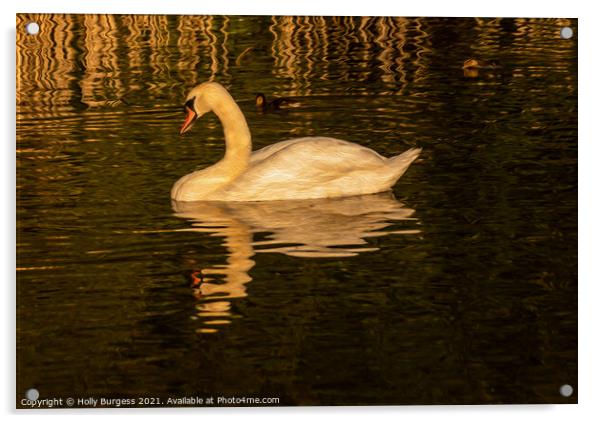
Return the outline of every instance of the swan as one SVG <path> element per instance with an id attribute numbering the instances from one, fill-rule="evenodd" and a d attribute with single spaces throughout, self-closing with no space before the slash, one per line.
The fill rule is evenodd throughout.
<path id="1" fill-rule="evenodd" d="M 252 152 L 251 135 L 244 116 L 237 104 L 225 88 L 217 82 L 204 82 L 191 90 L 186 98 L 185 106 L 186 118 L 180 130 L 180 136 L 190 130 L 196 120 L 204 114 L 211 111 L 217 115 L 223 127 L 226 147 L 224 157 L 215 164 L 182 177 L 173 186 L 170 197 L 175 201 L 254 201 L 332 198 L 369 194 L 388 191 L 420 153 L 421 148 L 414 148 L 394 157 L 386 158 L 368 148 L 346 141 L 325 137 L 305 137 L 280 142 Z"/>

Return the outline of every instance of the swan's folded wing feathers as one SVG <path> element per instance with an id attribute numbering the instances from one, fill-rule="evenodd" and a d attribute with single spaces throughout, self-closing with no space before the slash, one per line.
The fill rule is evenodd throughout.
<path id="1" fill-rule="evenodd" d="M 341 172 L 347 170 L 365 169 L 382 166 L 386 159 L 370 149 L 354 143 L 327 137 L 305 137 L 281 142 L 253 152 L 250 162 L 251 167 L 256 167 L 266 170 L 278 168 L 277 163 L 289 162 L 294 168 L 290 170 L 313 173 L 316 169 L 322 171 L 326 168 Z"/>
<path id="2" fill-rule="evenodd" d="M 287 141 L 270 146 L 253 153 L 249 168 L 228 187 L 228 195 L 235 197 L 241 195 L 263 197 L 267 195 L 277 198 L 285 198 L 292 193 L 301 193 L 309 198 L 322 196 L 333 196 L 338 192 L 342 193 L 349 189 L 349 178 L 353 175 L 363 178 L 362 174 L 370 174 L 376 170 L 385 168 L 387 159 L 367 148 L 345 141 L 328 138 L 304 138 Z"/>

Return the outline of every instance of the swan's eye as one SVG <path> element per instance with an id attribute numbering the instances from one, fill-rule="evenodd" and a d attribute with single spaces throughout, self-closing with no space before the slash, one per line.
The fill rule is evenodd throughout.
<path id="1" fill-rule="evenodd" d="M 187 113 L 189 109 L 190 110 L 194 112 L 196 115 L 196 112 L 194 108 L 194 102 L 195 98 L 194 97 L 185 102 L 184 108 L 184 112 Z"/>

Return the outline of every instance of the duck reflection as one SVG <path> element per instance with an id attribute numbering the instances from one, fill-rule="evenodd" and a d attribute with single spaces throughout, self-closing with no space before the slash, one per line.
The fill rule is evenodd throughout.
<path id="1" fill-rule="evenodd" d="M 408 235 L 421 232 L 416 228 L 416 219 L 412 218 L 414 210 L 403 206 L 390 192 L 371 195 L 330 199 L 252 202 L 173 202 L 174 215 L 191 221 L 191 227 L 181 230 L 204 233 L 223 238 L 227 253 L 226 264 L 198 269 L 192 272 L 191 277 L 195 295 L 199 301 L 197 305 L 198 315 L 203 321 L 203 325 L 199 331 L 206 333 L 216 332 L 218 326 L 230 323 L 233 316 L 231 309 L 233 299 L 246 296 L 246 284 L 252 280 L 248 273 L 255 264 L 251 257 L 258 253 L 280 253 L 295 257 L 310 258 L 332 258 L 351 257 L 366 252 L 378 251 L 377 247 L 368 245 L 367 238 L 396 234 Z M 406 221 L 411 227 L 399 229 L 400 221 Z M 254 240 L 253 234 L 257 234 L 258 239 Z"/>

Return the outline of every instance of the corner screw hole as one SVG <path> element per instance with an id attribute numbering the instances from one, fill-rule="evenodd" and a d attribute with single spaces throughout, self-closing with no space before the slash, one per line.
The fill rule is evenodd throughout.
<path id="1" fill-rule="evenodd" d="M 560 32 L 561 37 L 565 39 L 569 39 L 572 38 L 573 34 L 573 32 L 572 28 L 568 27 L 563 27 Z"/>
<path id="2" fill-rule="evenodd" d="M 33 388 L 26 390 L 26 398 L 29 400 L 34 401 L 38 399 L 39 397 L 39 392 L 37 389 Z"/>
<path id="3" fill-rule="evenodd" d="M 572 386 L 568 384 L 565 384 L 560 387 L 560 394 L 565 397 L 570 397 L 573 393 L 573 388 Z"/>
<path id="4" fill-rule="evenodd" d="M 36 35 L 39 33 L 40 27 L 38 23 L 34 22 L 30 22 L 25 25 L 26 32 L 30 35 Z"/>

